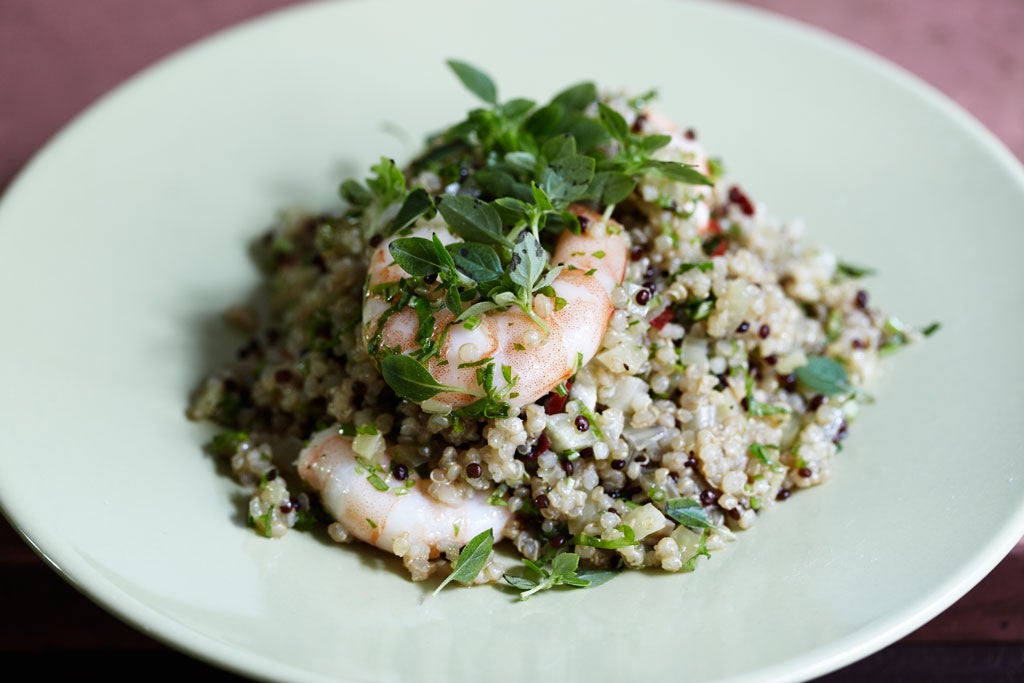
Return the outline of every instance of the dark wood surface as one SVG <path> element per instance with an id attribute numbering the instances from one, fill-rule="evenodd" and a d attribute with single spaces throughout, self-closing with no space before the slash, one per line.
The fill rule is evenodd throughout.
<path id="1" fill-rule="evenodd" d="M 67 121 L 107 90 L 155 60 L 203 36 L 254 15 L 292 3 L 287 0 L 93 0 L 89 3 L 66 0 L 0 0 L 0 190 L 4 189 L 32 154 Z M 1024 5 L 1021 0 L 833 0 L 751 0 L 747 2 L 818 25 L 896 61 L 956 99 L 996 133 L 1020 158 L 1024 156 Z M 49 569 L 5 522 L 0 520 L 0 653 L 12 672 L 23 663 L 36 675 L 121 676 L 158 671 L 171 676 L 197 676 L 205 680 L 239 680 L 235 676 L 178 653 L 120 622 L 88 600 Z M 952 607 L 908 637 L 878 653 L 821 679 L 825 681 L 1024 681 L 1024 546 L 1018 546 L 991 574 Z"/>

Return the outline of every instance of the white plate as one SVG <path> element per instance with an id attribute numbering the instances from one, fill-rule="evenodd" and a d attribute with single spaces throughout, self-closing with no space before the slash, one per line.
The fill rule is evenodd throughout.
<path id="1" fill-rule="evenodd" d="M 897 69 L 822 34 L 753 11 L 704 3 L 540 2 L 354 2 L 306 6 L 245 25 L 185 51 L 120 88 L 65 129 L 24 172 L 0 205 L 0 299 L 4 343 L 0 364 L 0 498 L 7 516 L 54 567 L 97 602 L 147 633 L 204 659 L 253 676 L 302 681 L 619 681 L 665 673 L 682 680 L 792 680 L 824 673 L 883 647 L 940 612 L 988 572 L 1024 532 L 1024 363 L 1019 362 L 1024 290 L 1018 260 L 1024 249 L 1024 173 L 1002 146 L 957 107 Z M 592 591 L 552 592 L 518 605 L 502 591 L 450 589 L 431 600 L 394 562 L 377 553 L 329 545 L 301 533 L 271 543 L 243 527 L 233 487 L 199 450 L 210 430 L 183 419 L 186 397 L 203 372 L 232 353 L 216 315 L 256 283 L 244 248 L 282 206 L 336 208 L 335 186 L 384 154 L 406 159 L 424 133 L 454 119 L 473 103 L 443 66 L 445 57 L 464 58 L 493 73 L 504 96 L 546 97 L 570 82 L 589 77 L 608 87 L 660 88 L 664 110 L 697 131 L 745 188 L 779 215 L 806 217 L 811 235 L 853 262 L 875 266 L 872 300 L 918 324 L 941 319 L 943 330 L 928 342 L 898 355 L 852 433 L 831 484 L 796 496 L 691 575 L 630 574 Z"/>

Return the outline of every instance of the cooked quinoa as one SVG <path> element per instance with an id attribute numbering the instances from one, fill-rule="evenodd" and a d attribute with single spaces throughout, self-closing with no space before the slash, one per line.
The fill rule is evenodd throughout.
<path id="1" fill-rule="evenodd" d="M 841 262 L 834 254 L 805 240 L 802 223 L 776 219 L 738 184 L 725 180 L 721 162 L 708 158 L 692 129 L 675 133 L 677 143 L 653 150 L 650 158 L 696 168 L 712 183 L 680 182 L 656 172 L 637 173 L 635 187 L 611 206 L 589 196 L 581 203 L 621 223 L 630 243 L 625 278 L 611 293 L 613 311 L 596 355 L 549 395 L 498 417 L 466 417 L 400 398 L 384 379 L 364 340 L 362 314 L 369 253 L 383 239 L 379 227 L 394 217 L 403 197 L 381 201 L 386 178 L 398 172 L 393 161 L 382 159 L 365 186 L 347 182 L 342 189 L 351 206 L 335 214 L 287 213 L 251 249 L 266 281 L 256 304 L 234 307 L 225 318 L 248 337 L 233 361 L 203 380 L 193 396 L 187 416 L 227 427 L 207 448 L 228 463 L 235 478 L 253 491 L 247 514 L 260 534 L 279 537 L 293 527 L 324 526 L 335 541 L 349 542 L 353 535 L 323 512 L 294 469 L 295 456 L 314 433 L 330 428 L 380 438 L 393 481 L 428 479 L 430 496 L 443 503 L 458 503 L 472 489 L 514 513 L 501 538 L 529 561 L 547 566 L 560 554 L 576 553 L 581 569 L 656 568 L 687 572 L 795 492 L 827 481 L 883 355 L 923 335 L 876 309 L 864 286 L 865 270 Z M 451 144 L 461 134 L 457 127 L 430 140 L 425 152 L 406 167 L 400 184 L 435 196 L 468 194 L 492 201 L 495 194 L 482 179 L 494 160 Z M 452 570 L 461 548 L 451 547 L 434 560 L 425 544 L 405 534 L 392 547 L 416 580 Z M 621 116 L 633 140 L 666 132 L 644 99 L 603 97 L 601 101 Z M 472 583 L 500 581 L 506 569 L 492 554 Z M 606 111 L 591 100 L 580 105 L 581 114 L 615 128 Z M 598 159 L 615 154 L 615 138 L 594 147 Z"/>

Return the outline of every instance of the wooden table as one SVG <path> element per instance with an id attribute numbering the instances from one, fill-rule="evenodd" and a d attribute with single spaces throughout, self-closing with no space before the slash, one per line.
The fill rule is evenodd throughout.
<path id="1" fill-rule="evenodd" d="M 88 3 L 63 0 L 0 0 L 0 190 L 6 187 L 23 164 L 58 129 L 102 93 L 160 57 L 207 34 L 295 0 L 147 0 L 94 0 Z M 858 43 L 904 66 L 958 101 L 998 135 L 1018 157 L 1024 159 L 1024 1 L 1013 0 L 746 0 L 746 4 L 759 6 L 809 22 Z M 35 675 L 74 673 L 79 676 L 129 674 L 138 671 L 200 676 L 205 680 L 234 680 L 238 678 L 168 649 L 101 610 L 53 573 L 4 521 L 0 520 L 0 653 L 8 664 L 26 663 Z M 924 681 L 947 680 L 1024 681 L 1024 545 L 1020 545 L 980 584 L 940 616 L 906 638 L 875 655 L 820 680 L 825 681 Z"/>

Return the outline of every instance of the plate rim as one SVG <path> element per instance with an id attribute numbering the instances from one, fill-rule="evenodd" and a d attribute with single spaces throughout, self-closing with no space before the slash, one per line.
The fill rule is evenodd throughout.
<path id="1" fill-rule="evenodd" d="M 221 669 L 266 681 L 298 677 L 302 680 L 345 680 L 298 668 L 233 644 L 219 642 L 209 635 L 183 624 L 136 598 L 81 562 L 68 570 L 57 553 L 48 552 L 44 546 L 70 550 L 70 544 L 37 541 L 48 533 L 34 529 L 0 496 L 0 512 L 22 540 L 62 579 L 113 617 L 170 648 Z M 881 650 L 934 618 L 968 592 L 1010 553 L 1024 534 L 1024 506 L 1007 518 L 1000 532 L 991 538 L 985 550 L 963 570 L 954 573 L 905 610 L 891 614 L 830 643 L 764 669 L 717 680 L 734 682 L 805 680 L 837 670 Z M 894 83 L 955 124 L 983 149 L 1020 188 L 1024 189 L 1024 166 L 999 138 L 958 102 L 907 69 L 843 37 L 797 19 L 761 7 L 709 0 L 684 0 L 710 13 L 751 17 L 785 35 L 786 40 L 806 44 L 837 55 L 874 76 Z M 90 119 L 100 117 L 134 91 L 139 83 L 160 78 L 163 72 L 206 51 L 216 51 L 220 43 L 285 19 L 351 4 L 381 3 L 385 0 L 341 0 L 336 2 L 314 1 L 275 8 L 220 29 L 188 43 L 134 72 L 88 104 L 48 139 L 15 174 L 0 196 L 0 226 L 7 206 L 33 178 L 37 169 Z M 648 0 L 676 5 L 683 0 Z M 454 3 L 468 0 L 445 0 Z"/>

